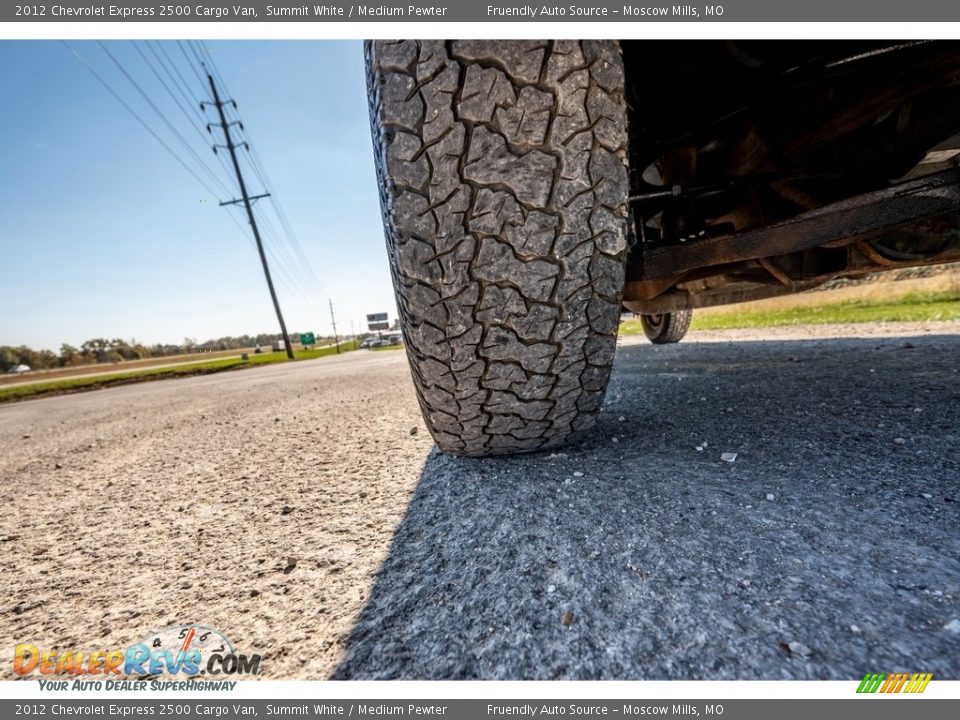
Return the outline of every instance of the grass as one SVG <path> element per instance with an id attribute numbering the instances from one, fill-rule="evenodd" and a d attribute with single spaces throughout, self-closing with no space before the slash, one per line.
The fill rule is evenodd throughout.
<path id="1" fill-rule="evenodd" d="M 316 349 L 295 351 L 295 356 L 297 360 L 303 360 L 316 358 L 330 355 L 337 354 L 337 347 L 324 347 Z M 339 349 L 340 353 L 346 352 L 358 349 L 359 341 L 340 342 Z M 285 356 L 283 353 L 277 353 L 279 354 Z"/>
<path id="2" fill-rule="evenodd" d="M 90 374 L 97 374 L 109 371 L 128 372 L 137 369 L 155 368 L 160 366 L 193 362 L 208 362 L 213 360 L 236 357 L 242 352 L 252 352 L 252 348 L 248 349 L 240 349 L 199 353 L 188 353 L 166 356 L 129 360 L 112 363 L 100 363 L 92 362 L 87 364 L 40 370 L 26 377 L 32 381 L 49 380 L 74 377 Z M 24 380 L 24 376 L 16 375 L 1 375 L 0 386 L 6 385 L 21 384 Z"/>
<path id="3" fill-rule="evenodd" d="M 734 311 L 694 313 L 691 330 L 717 330 L 815 324 L 837 324 L 879 322 L 910 322 L 960 319 L 960 291 L 947 290 L 939 292 L 921 292 L 909 294 L 895 300 L 855 300 L 812 306 L 763 310 L 753 308 L 740 312 Z M 620 333 L 624 335 L 639 334 L 643 332 L 639 318 L 621 323 Z"/>
<path id="4" fill-rule="evenodd" d="M 285 352 L 250 354 L 248 360 L 243 360 L 238 356 L 172 367 L 156 367 L 109 373 L 91 376 L 82 376 L 45 381 L 0 388 L 0 403 L 49 395 L 54 395 L 98 389 L 115 385 L 169 378 L 210 374 L 287 361 Z M 334 346 L 315 349 L 295 351 L 295 360 L 308 360 L 331 355 L 337 352 Z M 357 342 L 351 341 L 340 345 L 341 353 L 357 349 Z"/>
<path id="5" fill-rule="evenodd" d="M 378 346 L 370 348 L 371 350 L 376 351 L 383 351 L 400 350 L 404 348 L 404 344 L 394 344 L 396 345 L 382 346 Z"/>

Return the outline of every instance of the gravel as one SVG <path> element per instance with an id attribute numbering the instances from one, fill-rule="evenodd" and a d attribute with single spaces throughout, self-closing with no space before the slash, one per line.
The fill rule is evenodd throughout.
<path id="1" fill-rule="evenodd" d="M 262 653 L 265 677 L 458 679 L 593 678 L 859 678 L 868 671 L 898 668 L 960 678 L 960 383 L 960 324 L 855 328 L 861 338 L 833 339 L 829 328 L 778 330 L 775 343 L 756 332 L 694 333 L 681 345 L 656 347 L 632 338 L 623 341 L 600 424 L 572 446 L 520 457 L 464 460 L 438 454 L 423 428 L 402 353 L 361 353 L 213 376 L 161 381 L 0 407 L 0 549 L 0 648 L 23 642 L 88 650 L 124 647 L 165 626 L 191 621 L 217 627 L 242 651 Z M 736 463 L 726 463 L 697 447 L 737 452 Z"/>
<path id="2" fill-rule="evenodd" d="M 48 647 L 94 650 L 127 646 L 153 631 L 184 622 L 199 622 L 223 631 L 241 651 L 262 653 L 266 678 L 324 678 L 337 663 L 349 633 L 406 508 L 432 444 L 426 431 L 411 437 L 408 429 L 421 423 L 402 352 L 364 352 L 289 365 L 268 366 L 213 376 L 151 382 L 93 392 L 0 406 L 0 540 L 0 568 L 7 580 L 0 589 L 0 648 L 27 641 Z M 0 674 L 12 675 L 10 663 L 1 663 Z"/>

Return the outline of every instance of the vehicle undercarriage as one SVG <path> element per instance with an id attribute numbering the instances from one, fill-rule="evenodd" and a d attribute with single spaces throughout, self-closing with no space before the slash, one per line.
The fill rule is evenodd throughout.
<path id="1" fill-rule="evenodd" d="M 763 298 L 805 290 L 832 279 L 903 267 L 959 260 L 960 172 L 954 167 L 960 152 L 960 45 L 952 42 L 877 43 L 851 42 L 624 42 L 623 49 L 630 144 L 631 240 L 623 305 L 636 313 L 654 314 Z"/>

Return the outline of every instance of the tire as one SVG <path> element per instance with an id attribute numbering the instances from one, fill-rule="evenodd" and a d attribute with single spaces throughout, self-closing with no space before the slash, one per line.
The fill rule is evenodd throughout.
<path id="1" fill-rule="evenodd" d="M 372 41 L 365 44 L 372 131 L 388 253 L 412 377 L 427 426 L 440 450 L 458 455 L 481 456 L 533 451 L 558 444 L 593 425 L 601 407 L 614 356 L 626 257 L 628 180 L 626 115 L 621 51 L 617 42 Z"/>
<path id="2" fill-rule="evenodd" d="M 681 310 L 675 312 L 656 315 L 641 315 L 641 321 L 645 335 L 653 344 L 669 344 L 679 342 L 688 332 L 692 318 L 692 310 Z"/>

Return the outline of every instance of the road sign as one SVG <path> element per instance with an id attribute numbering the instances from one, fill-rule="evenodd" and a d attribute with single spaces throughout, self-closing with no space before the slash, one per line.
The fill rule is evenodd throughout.
<path id="1" fill-rule="evenodd" d="M 316 341 L 314 333 L 310 332 L 306 333 L 300 333 L 300 341 L 301 345 L 305 346 L 310 345 L 315 345 Z"/>
<path id="2" fill-rule="evenodd" d="M 366 319 L 367 317 L 368 329 L 370 331 L 380 331 L 389 329 L 388 313 L 375 313 L 373 314 L 367 314 Z"/>

